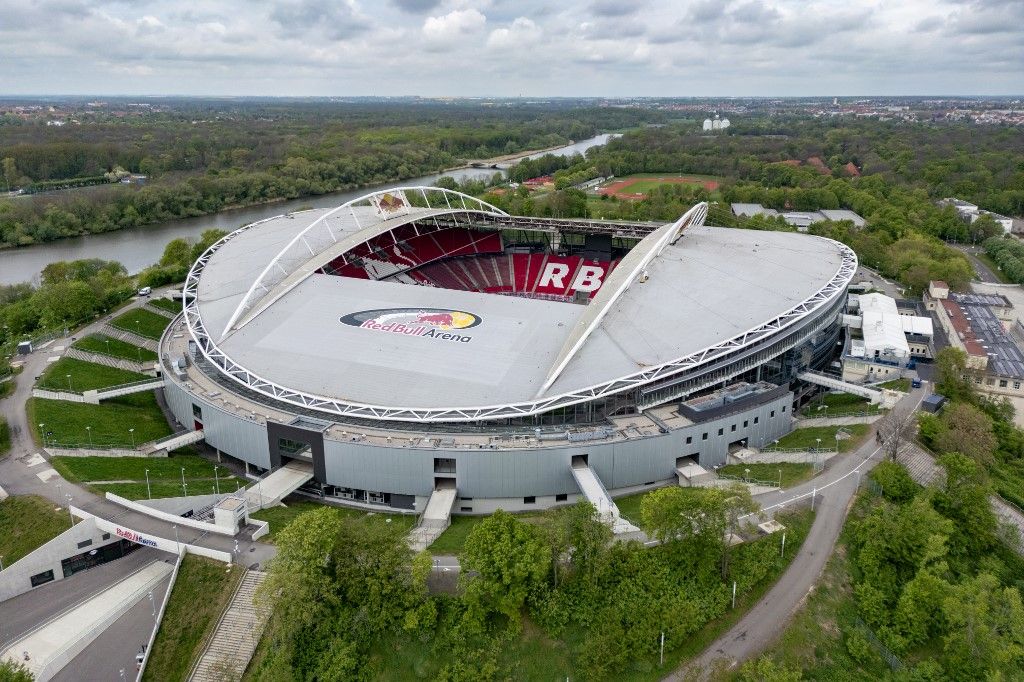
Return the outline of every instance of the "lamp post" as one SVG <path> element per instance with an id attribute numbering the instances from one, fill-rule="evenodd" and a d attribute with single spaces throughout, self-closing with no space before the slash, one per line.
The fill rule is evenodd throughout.
<path id="1" fill-rule="evenodd" d="M 47 441 L 45 429 L 45 423 L 39 423 L 40 434 L 42 439 L 44 448 L 47 446 Z"/>
<path id="2" fill-rule="evenodd" d="M 68 506 L 70 524 L 72 528 L 74 525 L 74 518 L 71 507 L 72 497 L 69 493 L 66 497 Z"/>
<path id="3" fill-rule="evenodd" d="M 132 449 L 136 449 L 135 448 L 134 428 L 129 428 L 129 432 L 131 436 Z"/>
<path id="4" fill-rule="evenodd" d="M 86 427 L 90 448 L 92 447 L 91 430 L 91 425 L 87 425 Z"/>
<path id="5" fill-rule="evenodd" d="M 816 450 L 820 450 L 820 448 L 821 438 L 816 438 L 816 444 L 817 442 L 816 449 Z"/>
<path id="6" fill-rule="evenodd" d="M 110 347 L 109 342 L 110 340 L 105 338 L 104 340 L 106 345 L 107 353 L 109 356 L 110 354 Z"/>
<path id="7" fill-rule="evenodd" d="M 219 481 L 218 468 L 215 464 L 214 468 L 215 478 L 215 491 L 219 496 Z"/>
<path id="8" fill-rule="evenodd" d="M 152 499 L 150 485 L 149 474 L 149 470 L 147 469 L 145 470 L 147 490 L 147 495 L 148 499 Z"/>
<path id="9" fill-rule="evenodd" d="M 66 374 L 66 379 L 67 377 L 68 383 L 69 391 L 72 391 L 72 385 L 71 376 L 73 376 L 69 373 L 70 374 Z"/>
<path id="10" fill-rule="evenodd" d="M 782 485 L 782 471 L 781 467 L 778 471 L 779 477 L 779 487 L 781 491 Z"/>
<path id="11" fill-rule="evenodd" d="M 181 478 L 183 490 L 183 494 L 187 497 L 187 490 L 185 482 L 185 468 L 181 466 Z"/>

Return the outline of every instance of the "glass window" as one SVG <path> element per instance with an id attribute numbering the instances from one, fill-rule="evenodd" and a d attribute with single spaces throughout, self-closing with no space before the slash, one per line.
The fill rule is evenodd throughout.
<path id="1" fill-rule="evenodd" d="M 524 504 L 534 504 L 536 500 L 534 496 L 527 496 L 523 498 L 524 502 Z"/>

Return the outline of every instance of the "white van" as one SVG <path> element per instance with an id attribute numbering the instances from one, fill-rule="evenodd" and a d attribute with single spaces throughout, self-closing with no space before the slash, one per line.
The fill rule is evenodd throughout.
<path id="1" fill-rule="evenodd" d="M 152 291 L 151 287 L 146 287 L 140 288 L 137 295 L 147 297 L 151 295 Z"/>

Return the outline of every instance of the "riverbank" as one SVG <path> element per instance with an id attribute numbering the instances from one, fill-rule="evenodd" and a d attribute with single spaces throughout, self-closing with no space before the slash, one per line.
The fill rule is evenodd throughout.
<path id="1" fill-rule="evenodd" d="M 90 258 L 114 259 L 120 261 L 130 273 L 135 274 L 158 261 L 165 245 L 175 238 L 198 239 L 204 230 L 221 229 L 229 232 L 250 223 L 294 211 L 311 208 L 331 208 L 375 190 L 392 187 L 399 183 L 407 185 L 433 185 L 439 177 L 450 176 L 461 182 L 467 179 L 488 179 L 501 169 L 463 167 L 459 169 L 450 169 L 419 177 L 397 179 L 319 194 L 311 194 L 291 199 L 276 199 L 237 206 L 194 217 L 179 218 L 111 231 L 94 233 L 0 250 L 0 285 L 37 281 L 40 273 L 49 263 Z M 558 155 L 572 155 L 606 143 L 613 135 L 603 134 L 565 146 L 527 153 L 525 158 L 551 153 Z"/>

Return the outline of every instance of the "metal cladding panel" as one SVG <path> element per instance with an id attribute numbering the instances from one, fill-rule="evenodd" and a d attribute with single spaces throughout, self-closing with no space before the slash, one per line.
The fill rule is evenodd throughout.
<path id="1" fill-rule="evenodd" d="M 270 468 L 270 458 L 265 425 L 224 411 L 220 408 L 187 392 L 169 379 L 166 383 L 164 390 L 166 400 L 177 420 L 182 424 L 191 429 L 194 421 L 201 421 L 207 444 L 229 455 L 264 469 Z M 199 405 L 202 411 L 202 419 L 195 419 L 192 409 L 193 404 Z"/>
<path id="2" fill-rule="evenodd" d="M 434 485 L 433 458 L 451 456 L 442 451 L 370 445 L 324 439 L 326 483 L 344 487 L 409 495 L 429 496 Z"/>

